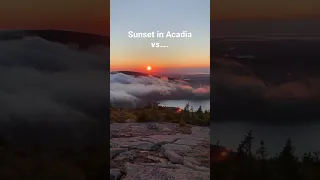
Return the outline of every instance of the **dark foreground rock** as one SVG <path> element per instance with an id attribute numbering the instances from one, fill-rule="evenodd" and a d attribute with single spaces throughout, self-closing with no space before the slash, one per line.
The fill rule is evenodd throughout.
<path id="1" fill-rule="evenodd" d="M 160 180 L 164 179 L 177 180 L 189 179 L 210 180 L 210 131 L 208 127 L 187 126 L 183 129 L 189 128 L 191 131 L 182 131 L 178 124 L 166 123 L 115 123 L 110 125 L 111 135 L 110 145 L 111 147 L 110 153 L 111 163 L 111 179 L 136 180 Z M 183 132 L 190 132 L 187 134 L 181 133 Z"/>

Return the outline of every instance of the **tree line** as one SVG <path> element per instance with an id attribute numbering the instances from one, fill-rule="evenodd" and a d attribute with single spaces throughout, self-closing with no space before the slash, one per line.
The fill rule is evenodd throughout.
<path id="1" fill-rule="evenodd" d="M 248 131 L 244 138 L 239 144 L 236 152 L 229 152 L 225 147 L 221 146 L 219 140 L 216 145 L 212 145 L 211 167 L 212 171 L 212 176 L 222 180 L 235 180 L 239 179 L 256 180 L 316 180 L 320 180 L 320 151 L 312 152 L 307 152 L 301 157 L 295 156 L 295 146 L 290 138 L 287 139 L 283 148 L 280 153 L 273 156 L 269 156 L 267 150 L 267 146 L 263 140 L 260 141 L 260 147 L 254 152 L 252 148 L 252 144 L 254 140 L 253 131 Z M 220 151 L 219 156 L 226 154 L 225 158 L 221 158 L 220 161 L 214 161 L 219 157 L 212 155 L 215 154 Z M 227 153 L 221 153 L 226 151 Z"/>

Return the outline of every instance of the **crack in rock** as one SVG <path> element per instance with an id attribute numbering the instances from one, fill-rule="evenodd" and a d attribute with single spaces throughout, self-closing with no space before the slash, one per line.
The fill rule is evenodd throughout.
<path id="1" fill-rule="evenodd" d="M 179 133 L 179 125 L 170 123 L 155 123 L 151 124 L 143 123 L 121 123 L 121 125 L 115 123 L 110 125 L 111 134 L 113 138 L 110 139 L 110 158 L 111 160 L 110 179 L 119 180 L 117 179 L 130 180 L 146 179 L 154 180 L 163 179 L 170 180 L 197 179 L 210 180 L 209 165 L 210 139 L 209 135 L 210 129 L 206 127 L 190 127 L 191 134 Z M 171 130 L 171 132 L 166 131 Z"/>

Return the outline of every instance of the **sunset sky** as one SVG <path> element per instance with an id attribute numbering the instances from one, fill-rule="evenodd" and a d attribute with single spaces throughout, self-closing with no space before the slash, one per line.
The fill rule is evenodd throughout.
<path id="1" fill-rule="evenodd" d="M 316 0 L 293 1 L 289 0 L 266 0 L 262 1 L 250 0 L 216 0 L 209 4 L 208 0 L 202 1 L 184 1 L 180 0 L 167 2 L 154 1 L 150 2 L 140 0 L 133 2 L 126 0 L 112 1 L 115 14 L 123 14 L 113 17 L 114 20 L 118 19 L 119 23 L 116 28 L 123 26 L 131 28 L 132 26 L 127 22 L 142 15 L 146 19 L 162 19 L 162 23 L 158 25 L 166 29 L 173 25 L 183 28 L 185 27 L 197 35 L 193 29 L 196 25 L 201 26 L 200 30 L 205 29 L 204 24 L 206 15 L 211 5 L 211 20 L 248 20 L 281 19 L 320 19 L 320 1 Z M 110 0 L 54 0 L 49 1 L 37 0 L 7 0 L 0 2 L 0 10 L 1 14 L 0 19 L 0 30 L 21 29 L 49 29 L 70 30 L 105 35 L 109 35 L 110 23 Z M 151 23 L 148 21 L 149 26 L 147 28 L 152 29 L 152 27 L 159 29 L 156 25 L 156 22 Z M 136 11 L 142 12 L 134 16 L 132 13 Z M 181 17 L 185 20 L 180 27 L 181 21 Z M 203 22 L 195 22 L 194 19 L 199 19 Z M 134 23 L 139 23 L 146 20 L 138 20 Z M 116 38 L 125 38 L 122 35 Z M 171 21 L 166 21 L 168 16 Z M 168 26 L 161 26 L 166 23 Z M 144 10 L 143 7 L 149 7 Z M 121 20 L 122 16 L 126 18 Z M 158 16 L 155 12 L 160 13 Z M 122 24 L 129 24 L 125 26 Z"/>
<path id="2" fill-rule="evenodd" d="M 21 29 L 19 30 L 40 29 L 48 29 L 69 30 L 104 35 L 109 35 L 109 15 L 110 9 L 108 0 L 53 0 L 49 1 L 37 0 L 30 0 L 26 1 L 22 0 L 8 0 L 0 2 L 0 13 L 1 11 L 0 20 L 0 30 Z"/>
<path id="3" fill-rule="evenodd" d="M 274 19 L 299 19 L 310 18 L 308 19 L 320 18 L 320 11 L 319 9 L 320 5 L 320 1 L 316 0 L 305 0 L 301 1 L 283 0 L 265 0 L 261 1 L 253 0 L 216 0 L 211 2 L 211 20 L 240 20 L 249 19 L 253 20 Z"/>
<path id="4" fill-rule="evenodd" d="M 142 69 L 148 65 L 152 66 L 154 70 L 161 68 L 188 68 L 193 67 L 197 68 L 210 66 L 210 0 L 199 1 L 189 0 L 159 0 L 155 1 L 143 0 L 111 0 L 110 4 L 111 28 L 110 45 L 111 61 L 110 65 L 112 70 L 127 69 Z M 169 31 L 176 32 L 188 31 L 192 33 L 192 38 L 186 39 L 134 39 L 128 38 L 128 31 L 141 32 L 158 31 L 165 32 Z M 159 42 L 170 47 L 167 48 L 152 48 L 150 42 Z"/>
<path id="5" fill-rule="evenodd" d="M 54 0 L 49 1 L 37 0 L 7 0 L 0 2 L 0 10 L 1 14 L 0 19 L 0 29 L 53 29 L 72 30 L 105 35 L 109 35 L 110 9 L 110 0 Z M 262 1 L 250 0 L 216 0 L 211 2 L 211 20 L 246 19 L 253 19 L 257 20 L 268 19 L 301 19 L 305 18 L 312 19 L 320 19 L 320 1 L 316 0 L 293 1 L 289 0 L 266 0 Z M 203 1 L 179 1 L 165 3 L 165 1 L 157 4 L 157 1 L 145 3 L 141 0 L 134 2 L 126 0 L 118 0 L 113 6 L 116 11 L 122 9 L 127 11 L 122 13 L 123 17 L 127 15 L 126 21 L 144 14 L 143 12 L 149 13 L 162 11 L 160 16 L 149 14 L 144 16 L 156 18 L 170 16 L 171 22 L 180 21 L 178 17 L 172 13 L 176 10 L 178 14 L 184 13 L 185 19 L 194 19 L 207 13 L 208 9 L 202 10 L 199 15 L 199 9 L 204 8 L 203 6 L 209 7 L 209 3 L 207 0 Z M 136 10 L 140 10 L 140 15 L 133 16 L 130 13 Z M 128 7 L 140 7 L 135 9 L 131 8 L 128 12 Z M 194 20 L 187 24 L 193 26 Z M 164 14 L 163 9 L 171 13 Z M 148 6 L 145 11 L 141 8 Z M 152 8 L 152 6 L 157 6 L 160 8 Z M 178 9 L 184 7 L 184 11 Z M 121 16 L 113 18 L 116 19 Z M 122 4 L 128 4 L 125 6 Z"/>
<path id="6" fill-rule="evenodd" d="M 216 0 L 211 3 L 211 37 L 230 36 L 264 36 L 274 34 L 291 35 L 289 34 L 302 35 L 312 35 L 319 34 L 320 30 L 320 1 L 314 0 L 297 1 L 285 0 L 266 0 L 262 1 L 248 0 L 244 0 L 240 1 L 236 0 Z"/>

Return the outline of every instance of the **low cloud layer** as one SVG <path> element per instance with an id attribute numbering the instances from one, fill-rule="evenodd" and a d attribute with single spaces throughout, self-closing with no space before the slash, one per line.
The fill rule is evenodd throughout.
<path id="1" fill-rule="evenodd" d="M 252 92 L 252 94 L 257 93 L 264 99 L 268 101 L 287 100 L 297 101 L 300 100 L 320 100 L 320 77 L 311 77 L 297 80 L 293 79 L 294 80 L 283 81 L 282 83 L 271 85 L 262 78 L 255 75 L 249 67 L 230 59 L 219 59 L 214 61 L 217 69 L 213 73 L 212 78 L 212 82 L 218 86 L 224 87 L 233 90 L 246 90 Z"/>
<path id="2" fill-rule="evenodd" d="M 52 148 L 65 147 L 79 149 L 83 146 L 92 145 L 98 145 L 108 141 L 108 133 L 109 113 L 108 109 L 109 105 L 109 49 L 97 46 L 81 51 L 71 46 L 52 42 L 36 37 L 27 37 L 23 39 L 0 41 L 0 136 L 5 138 L 12 146 L 25 149 L 31 147 L 35 144 Z"/>
<path id="3" fill-rule="evenodd" d="M 185 81 L 179 80 L 175 80 L 171 81 L 166 78 L 159 78 L 151 76 L 140 76 L 136 77 L 128 75 L 121 73 L 117 73 L 113 74 L 110 74 L 110 97 L 111 103 L 121 106 L 138 106 L 143 104 L 148 101 L 173 100 L 178 100 L 182 99 L 191 100 L 209 100 L 210 96 L 210 86 L 206 85 L 202 85 L 201 87 L 194 87 Z"/>
<path id="4" fill-rule="evenodd" d="M 1 121 L 8 121 L 18 119 L 32 121 L 44 120 L 59 121 L 83 119 L 94 119 L 98 117 L 99 113 L 95 114 L 92 112 L 100 110 L 101 117 L 103 115 L 102 109 L 106 109 L 109 100 L 108 85 L 108 79 L 109 55 L 108 50 L 101 47 L 91 49 L 100 49 L 99 53 L 81 52 L 75 49 L 73 51 L 69 46 L 58 43 L 53 43 L 37 37 L 27 37 L 21 40 L 0 41 L 0 116 Z"/>
<path id="5" fill-rule="evenodd" d="M 211 96 L 212 112 L 215 113 L 214 120 L 250 120 L 259 121 L 263 120 L 272 121 L 302 121 L 315 120 L 319 115 L 317 108 L 320 104 L 320 78 L 316 76 L 312 77 L 283 80 L 279 83 L 275 83 L 269 82 L 255 74 L 250 67 L 233 60 L 220 58 L 212 61 L 215 71 L 212 71 L 212 87 L 214 87 Z"/>

